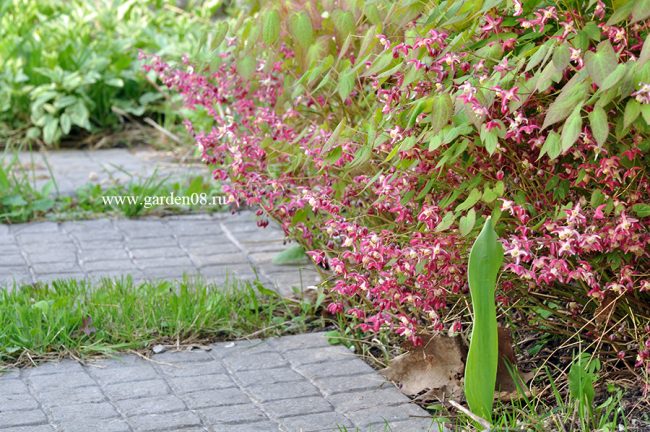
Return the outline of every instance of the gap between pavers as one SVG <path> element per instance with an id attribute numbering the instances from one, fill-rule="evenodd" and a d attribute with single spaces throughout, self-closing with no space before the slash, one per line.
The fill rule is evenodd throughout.
<path id="1" fill-rule="evenodd" d="M 324 332 L 259 340 L 215 343 L 208 350 L 169 352 L 155 355 L 149 360 L 133 355 L 89 362 L 84 365 L 71 360 L 49 363 L 30 369 L 12 370 L 0 377 L 0 432 L 108 431 L 114 432 L 165 431 L 208 431 L 249 432 L 272 431 L 295 432 L 354 430 L 366 432 L 390 430 L 394 432 L 438 431 L 429 413 L 416 405 L 347 348 L 329 345 Z"/>

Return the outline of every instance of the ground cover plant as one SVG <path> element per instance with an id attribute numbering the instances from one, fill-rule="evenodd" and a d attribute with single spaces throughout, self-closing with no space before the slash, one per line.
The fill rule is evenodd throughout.
<path id="1" fill-rule="evenodd" d="M 327 325 L 326 319 L 320 314 L 321 300 L 288 300 L 263 287 L 259 282 L 242 282 L 232 279 L 220 286 L 196 279 L 135 283 L 126 276 L 120 279 L 105 279 L 95 282 L 76 280 L 63 280 L 0 291 L 0 370 L 18 365 L 32 365 L 36 362 L 68 356 L 79 358 L 107 355 L 129 350 L 145 352 L 155 344 L 185 345 L 206 343 L 221 340 L 233 340 L 252 336 L 263 337 L 304 332 Z"/>
<path id="2" fill-rule="evenodd" d="M 450 1 L 442 2 L 353 2 L 269 6 L 253 16 L 241 15 L 230 34 L 215 37 L 220 49 L 210 59 L 150 57 L 147 69 L 157 72 L 163 84 L 180 92 L 196 117 L 188 125 L 208 163 L 218 166 L 216 179 L 228 179 L 227 191 L 243 203 L 261 206 L 260 217 L 276 219 L 305 248 L 316 264 L 332 272 L 332 291 L 338 296 L 328 309 L 344 316 L 357 332 L 376 334 L 376 339 L 398 337 L 417 347 L 429 334 L 466 332 L 468 320 L 466 271 L 469 247 L 480 227 L 490 215 L 507 256 L 497 289 L 499 320 L 519 332 L 518 351 L 552 360 L 553 376 L 567 378 L 572 359 L 570 352 L 578 347 L 602 364 L 603 375 L 621 380 L 629 393 L 647 396 L 650 359 L 650 313 L 648 299 L 648 194 L 647 161 L 650 115 L 650 50 L 647 2 L 604 1 Z M 545 394 L 553 394 L 546 380 Z"/>
<path id="3" fill-rule="evenodd" d="M 146 116 L 171 129 L 180 120 L 176 113 L 179 107 L 167 94 L 161 93 L 142 70 L 133 52 L 139 49 L 166 54 L 182 54 L 201 44 L 202 33 L 211 25 L 211 17 L 225 13 L 222 2 L 189 1 L 185 9 L 178 8 L 175 1 L 159 0 L 135 1 L 117 0 L 86 1 L 30 0 L 9 0 L 0 4 L 0 127 L 0 146 L 32 140 L 48 146 L 57 145 L 61 140 L 80 139 L 91 133 L 95 135 L 94 142 L 123 128 L 125 122 Z M 131 138 L 142 138 L 134 130 Z"/>

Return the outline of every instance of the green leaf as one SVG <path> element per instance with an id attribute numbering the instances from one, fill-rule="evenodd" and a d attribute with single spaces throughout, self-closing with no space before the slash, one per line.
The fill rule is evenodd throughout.
<path id="1" fill-rule="evenodd" d="M 627 71 L 627 64 L 619 64 L 604 80 L 600 89 L 600 90 L 604 92 L 612 87 L 616 84 L 619 84 L 624 77 Z"/>
<path id="2" fill-rule="evenodd" d="M 269 10 L 266 14 L 264 18 L 263 29 L 263 39 L 266 45 L 271 45 L 275 44 L 279 37 L 280 33 L 280 26 L 281 24 L 279 12 L 276 10 Z"/>
<path id="3" fill-rule="evenodd" d="M 447 230 L 453 223 L 455 219 L 455 214 L 452 212 L 447 212 L 443 217 L 439 224 L 435 227 L 435 232 L 441 232 Z"/>
<path id="4" fill-rule="evenodd" d="M 445 126 L 448 124 L 452 117 L 453 113 L 453 102 L 449 94 L 445 93 L 434 95 L 432 102 L 431 115 L 431 123 L 432 133 L 437 134 Z"/>
<path id="5" fill-rule="evenodd" d="M 544 154 L 548 154 L 550 159 L 554 159 L 558 157 L 562 152 L 560 137 L 555 131 L 551 131 L 548 135 L 540 151 L 539 160 Z"/>
<path id="6" fill-rule="evenodd" d="M 564 71 L 569 64 L 570 60 L 570 52 L 569 47 L 565 44 L 561 44 L 554 51 L 552 59 L 554 67 L 559 71 Z"/>
<path id="7" fill-rule="evenodd" d="M 583 102 L 587 94 L 588 87 L 586 82 L 582 81 L 573 83 L 570 81 L 563 88 L 560 94 L 551 104 L 548 109 L 542 128 L 543 130 L 549 126 L 565 119 L 579 103 Z"/>
<path id="8" fill-rule="evenodd" d="M 272 260 L 273 264 L 280 265 L 288 265 L 307 262 L 307 258 L 304 247 L 300 245 L 294 245 L 274 256 Z"/>
<path id="9" fill-rule="evenodd" d="M 460 204 L 456 207 L 455 212 L 461 212 L 467 210 L 474 206 L 481 198 L 482 194 L 477 188 L 473 188 L 470 192 L 467 198 Z"/>
<path id="10" fill-rule="evenodd" d="M 609 134 L 609 122 L 606 114 L 603 108 L 595 106 L 592 112 L 588 116 L 592 133 L 596 141 L 600 147 L 604 144 Z"/>
<path id="11" fill-rule="evenodd" d="M 312 44 L 314 39 L 312 23 L 308 14 L 304 11 L 300 11 L 291 16 L 289 23 L 289 29 L 291 34 L 301 48 L 306 49 Z"/>
<path id="12" fill-rule="evenodd" d="M 347 36 L 353 33 L 356 27 L 355 24 L 354 15 L 349 11 L 344 11 L 336 10 L 332 15 L 335 27 L 341 39 L 345 40 Z"/>
<path id="13" fill-rule="evenodd" d="M 595 53 L 590 51 L 587 52 L 584 59 L 586 68 L 593 81 L 597 84 L 599 88 L 602 87 L 604 82 L 607 77 L 615 68 L 618 61 L 617 56 L 609 40 L 605 40 L 599 44 Z"/>
<path id="14" fill-rule="evenodd" d="M 650 216 L 650 206 L 649 204 L 645 204 L 641 203 L 643 204 L 635 204 L 632 208 L 632 209 L 638 217 L 644 218 Z"/>
<path id="15" fill-rule="evenodd" d="M 339 82 L 337 88 L 339 95 L 342 100 L 346 100 L 354 87 L 356 78 L 355 73 L 351 68 L 348 68 L 342 72 L 339 77 Z"/>
<path id="16" fill-rule="evenodd" d="M 112 78 L 105 80 L 106 85 L 114 87 L 120 88 L 124 87 L 124 81 L 120 78 Z"/>
<path id="17" fill-rule="evenodd" d="M 484 123 L 481 128 L 480 138 L 489 154 L 492 155 L 495 151 L 497 147 L 498 143 L 498 138 L 496 129 L 487 130 L 486 126 Z"/>
<path id="18" fill-rule="evenodd" d="M 564 124 L 561 135 L 561 146 L 562 152 L 566 152 L 577 140 L 580 134 L 582 126 L 582 118 L 580 112 L 583 104 L 578 104 L 580 105 L 576 106 L 571 114 Z"/>
<path id="19" fill-rule="evenodd" d="M 63 134 L 68 135 L 71 129 L 71 121 L 70 117 L 67 113 L 63 113 L 60 117 L 60 123 Z"/>
<path id="20" fill-rule="evenodd" d="M 626 105 L 624 113 L 624 128 L 629 127 L 636 119 L 639 115 L 641 111 L 641 104 L 634 99 L 630 99 Z"/>
<path id="21" fill-rule="evenodd" d="M 459 231 L 462 236 L 466 236 L 471 232 L 474 227 L 476 220 L 476 211 L 472 208 L 466 215 L 461 217 L 459 221 Z"/>
<path id="22" fill-rule="evenodd" d="M 56 134 L 58 127 L 58 119 L 57 119 L 48 115 L 45 124 L 43 128 L 43 138 L 46 144 L 52 144 L 55 140 Z"/>
<path id="23" fill-rule="evenodd" d="M 496 281 L 503 260 L 504 252 L 492 224 L 490 217 L 485 223 L 470 252 L 468 267 L 468 279 L 474 316 L 470 344 L 466 362 L 464 390 L 468 404 L 472 412 L 485 419 L 491 420 L 493 400 L 496 382 L 496 376 L 498 361 L 498 336 L 495 299 Z"/>

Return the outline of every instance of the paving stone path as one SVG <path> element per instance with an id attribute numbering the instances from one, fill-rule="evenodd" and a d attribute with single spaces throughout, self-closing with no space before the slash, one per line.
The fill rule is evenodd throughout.
<path id="1" fill-rule="evenodd" d="M 279 338 L 214 344 L 209 351 L 164 352 L 147 360 L 130 354 L 83 365 L 70 360 L 0 374 L 0 432 L 175 431 L 248 432 L 283 431 L 376 431 L 415 432 L 433 430 L 429 414 L 412 403 L 352 352 L 341 346 L 330 346 L 322 333 Z M 278 266 L 271 259 L 286 247 L 282 231 L 276 226 L 258 229 L 253 212 L 244 211 L 234 215 L 228 213 L 135 219 L 104 219 L 56 223 L 52 221 L 0 226 L 0 289 L 13 289 L 21 284 L 67 278 L 92 279 L 130 275 L 137 281 L 198 276 L 218 284 L 230 277 L 247 280 L 257 278 L 285 296 L 319 282 L 318 274 L 311 265 Z M 63 193 L 72 193 L 104 168 L 112 165 L 116 171 L 104 170 L 104 181 L 128 169 L 144 176 L 157 166 L 174 173 L 184 169 L 142 161 L 145 156 L 118 149 L 93 152 L 55 152 L 46 157 Z M 46 175 L 37 181 L 48 181 Z"/>
<path id="2" fill-rule="evenodd" d="M 365 363 L 344 347 L 328 345 L 324 334 L 307 334 L 272 339 L 213 344 L 208 351 L 167 352 L 153 356 L 150 361 L 131 355 L 91 362 L 85 365 L 69 360 L 44 365 L 36 368 L 11 371 L 0 378 L 0 432 L 48 432 L 209 431 L 213 432 L 320 431 L 373 431 L 420 432 L 437 430 L 427 412 L 416 406 Z"/>
<path id="3" fill-rule="evenodd" d="M 277 253 L 287 248 L 282 231 L 274 224 L 264 229 L 257 227 L 253 212 L 246 211 L 235 214 L 189 215 L 159 218 L 127 219 L 105 219 L 65 222 L 41 222 L 11 225 L 0 225 L 0 284 L 11 288 L 14 283 L 22 284 L 66 278 L 93 279 L 131 275 L 135 281 L 162 279 L 178 279 L 184 276 L 199 276 L 210 282 L 223 283 L 227 277 L 248 280 L 257 278 L 284 295 L 290 295 L 293 288 L 302 290 L 321 281 L 318 274 L 311 265 L 274 265 L 271 260 Z"/>

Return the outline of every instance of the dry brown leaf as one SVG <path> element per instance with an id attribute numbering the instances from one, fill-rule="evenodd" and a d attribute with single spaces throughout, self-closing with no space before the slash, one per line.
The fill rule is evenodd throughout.
<path id="1" fill-rule="evenodd" d="M 427 338 L 423 346 L 412 350 L 395 358 L 387 368 L 382 371 L 383 376 L 395 383 L 404 394 L 414 397 L 419 400 L 441 400 L 459 398 L 463 398 L 463 379 L 467 350 L 466 343 L 459 337 L 436 336 Z M 516 367 L 516 360 L 510 330 L 499 326 L 498 330 L 499 344 L 499 358 L 496 383 L 495 398 L 503 401 L 516 399 L 520 397 L 517 387 L 507 365 L 519 376 L 520 385 L 526 395 L 530 396 L 530 391 L 525 384 L 533 377 L 534 373 L 520 373 Z"/>
<path id="2" fill-rule="evenodd" d="M 387 368 L 382 370 L 382 374 L 397 385 L 404 394 L 411 396 L 419 395 L 418 399 L 424 400 L 458 398 L 463 395 L 462 377 L 463 376 L 467 349 L 459 336 L 453 337 L 435 336 L 428 338 L 422 346 L 395 358 Z"/>

